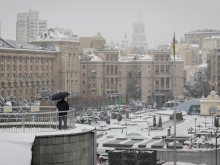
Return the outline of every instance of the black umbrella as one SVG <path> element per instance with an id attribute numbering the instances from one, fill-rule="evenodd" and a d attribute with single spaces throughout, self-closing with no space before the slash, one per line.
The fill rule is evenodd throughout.
<path id="1" fill-rule="evenodd" d="M 60 92 L 58 93 L 57 93 L 53 95 L 52 96 L 52 100 L 59 100 L 64 98 L 68 96 L 69 95 L 71 95 L 67 92 Z"/>

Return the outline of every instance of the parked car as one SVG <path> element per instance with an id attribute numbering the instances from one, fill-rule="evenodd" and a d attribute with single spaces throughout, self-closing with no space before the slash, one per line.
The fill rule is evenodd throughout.
<path id="1" fill-rule="evenodd" d="M 101 158 L 103 160 L 108 160 L 108 153 L 103 153 L 101 154 L 100 154 L 99 158 Z"/>

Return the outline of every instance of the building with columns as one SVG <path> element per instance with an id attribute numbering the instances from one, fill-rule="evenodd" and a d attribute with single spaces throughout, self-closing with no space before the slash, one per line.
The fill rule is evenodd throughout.
<path id="1" fill-rule="evenodd" d="M 148 45 L 146 40 L 147 40 L 145 32 L 145 23 L 140 19 L 140 15 L 139 13 L 137 19 L 133 24 L 133 30 L 132 41 L 131 46 L 134 47 L 140 48 L 141 47 L 146 50 L 148 49 Z"/>

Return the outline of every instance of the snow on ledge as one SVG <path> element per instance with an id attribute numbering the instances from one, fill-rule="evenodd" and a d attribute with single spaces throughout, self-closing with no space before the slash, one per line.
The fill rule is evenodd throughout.
<path id="1" fill-rule="evenodd" d="M 74 129 L 62 131 L 48 132 L 28 133 L 1 133 L 0 140 L 0 164 L 3 165 L 29 165 L 31 164 L 32 154 L 31 147 L 32 149 L 32 144 L 34 143 L 35 137 L 40 136 L 47 136 L 73 134 L 79 134 L 83 132 L 87 132 L 94 131 L 95 127 L 87 125 L 77 124 L 76 123 L 76 128 Z"/>

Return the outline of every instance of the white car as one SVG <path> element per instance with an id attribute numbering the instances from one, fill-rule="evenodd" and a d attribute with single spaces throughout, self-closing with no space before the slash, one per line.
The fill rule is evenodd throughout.
<path id="1" fill-rule="evenodd" d="M 108 153 L 103 153 L 101 154 L 100 154 L 99 158 L 101 158 L 103 160 L 108 160 Z"/>

